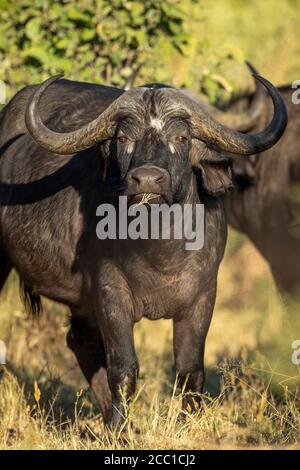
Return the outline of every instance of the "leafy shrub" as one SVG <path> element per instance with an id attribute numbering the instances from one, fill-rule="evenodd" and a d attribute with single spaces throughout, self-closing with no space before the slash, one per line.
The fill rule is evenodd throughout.
<path id="1" fill-rule="evenodd" d="M 10 85 L 10 93 L 29 83 L 34 83 L 62 71 L 69 78 L 102 82 L 115 85 L 122 85 L 139 64 L 154 61 L 157 54 L 157 46 L 163 40 L 171 50 L 182 52 L 182 47 L 187 43 L 188 37 L 184 30 L 184 14 L 181 9 L 179 0 L 144 0 L 143 2 L 131 0 L 52 0 L 19 0 L 15 3 L 8 0 L 0 0 L 0 77 Z"/>

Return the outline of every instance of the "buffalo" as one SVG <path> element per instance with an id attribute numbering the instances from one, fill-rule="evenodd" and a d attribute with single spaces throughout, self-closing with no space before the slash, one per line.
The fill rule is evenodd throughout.
<path id="1" fill-rule="evenodd" d="M 299 140 L 300 118 L 300 106 L 293 102 L 293 89 L 291 85 L 278 87 L 288 109 L 289 123 L 283 137 L 273 148 L 263 152 L 257 152 L 245 163 L 239 157 L 233 161 L 233 174 L 236 188 L 225 196 L 225 203 L 228 222 L 237 230 L 247 235 L 268 263 L 274 279 L 282 295 L 287 299 L 291 297 L 295 299 L 299 298 L 300 290 L 300 202 L 299 193 L 300 175 Z M 235 113 L 236 117 L 235 129 L 241 129 L 245 132 L 256 132 L 268 122 L 272 108 L 271 101 L 258 84 L 256 92 L 248 97 L 241 98 L 226 109 L 229 114 Z M 257 114 L 249 112 L 253 107 L 253 102 L 256 103 Z M 237 108 L 241 111 L 242 119 L 239 123 Z"/>
<path id="2" fill-rule="evenodd" d="M 300 170 L 299 145 L 300 113 L 300 105 L 296 103 L 297 97 L 291 84 L 282 86 L 278 88 L 285 102 L 289 117 L 289 123 L 283 137 L 275 146 L 264 152 L 257 152 L 246 159 L 236 156 L 232 161 L 232 169 L 234 185 L 234 189 L 224 195 L 225 209 L 228 223 L 235 229 L 247 235 L 258 250 L 268 263 L 274 279 L 282 295 L 286 298 L 298 299 L 300 292 L 300 217 L 300 200 L 299 196 Z M 203 106 L 209 114 L 231 128 L 241 132 L 259 132 L 268 122 L 272 113 L 272 103 L 265 89 L 260 82 L 256 82 L 256 89 L 254 93 L 248 94 L 244 93 L 228 105 L 222 110 L 207 103 L 203 97 L 189 90 L 183 90 L 189 97 Z M 246 64 L 255 75 L 257 72 L 251 64 Z"/>
<path id="3" fill-rule="evenodd" d="M 215 302 L 218 268 L 222 259 L 226 242 L 227 226 L 222 196 L 232 185 L 231 159 L 239 156 L 245 160 L 273 146 L 281 138 L 287 123 L 286 107 L 278 90 L 263 77 L 254 76 L 270 94 L 274 109 L 270 122 L 261 132 L 245 133 L 230 129 L 208 114 L 207 109 L 179 90 L 160 87 L 138 87 L 128 91 L 106 86 L 64 80 L 59 76 L 50 78 L 42 84 L 23 88 L 2 110 L 0 116 L 0 290 L 4 284 L 11 269 L 15 268 L 20 278 L 25 303 L 36 313 L 40 308 L 40 295 L 69 306 L 71 314 L 67 343 L 74 353 L 81 369 L 98 401 L 106 424 L 112 430 L 123 426 L 128 402 L 135 390 L 139 367 L 134 345 L 133 325 L 143 317 L 153 320 L 164 318 L 173 319 L 175 368 L 179 384 L 186 387 L 182 406 L 191 410 L 200 407 L 204 378 L 204 346 Z M 129 205 L 143 203 L 145 194 L 153 194 L 156 204 L 179 205 L 190 204 L 194 212 L 198 204 L 204 204 L 204 244 L 201 250 L 185 250 L 185 238 L 137 240 L 116 238 L 101 240 L 96 236 L 97 208 L 106 202 L 118 209 L 118 196 L 127 196 Z M 147 211 L 154 201 L 147 201 Z"/>

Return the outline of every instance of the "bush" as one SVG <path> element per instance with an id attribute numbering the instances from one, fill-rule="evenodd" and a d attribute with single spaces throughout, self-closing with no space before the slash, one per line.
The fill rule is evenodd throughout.
<path id="1" fill-rule="evenodd" d="M 68 78 L 100 82 L 122 86 L 139 64 L 154 61 L 157 55 L 157 45 L 163 41 L 167 48 L 181 52 L 189 37 L 184 30 L 184 14 L 180 8 L 180 0 L 144 0 L 143 2 L 131 0 L 72 0 L 19 0 L 15 3 L 8 0 L 0 0 L 0 77 L 9 84 L 9 94 L 29 83 L 34 83 L 63 71 Z"/>

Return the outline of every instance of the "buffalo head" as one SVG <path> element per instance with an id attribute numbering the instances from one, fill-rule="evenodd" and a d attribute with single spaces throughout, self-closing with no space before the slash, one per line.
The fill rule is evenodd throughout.
<path id="1" fill-rule="evenodd" d="M 38 107 L 41 96 L 50 85 L 62 75 L 47 79 L 33 94 L 26 109 L 26 124 L 30 134 L 37 143 L 49 151 L 59 154 L 71 154 L 105 142 L 109 143 L 107 155 L 117 165 L 120 179 L 124 184 L 124 193 L 134 201 L 140 201 L 146 193 L 151 195 L 152 202 L 165 201 L 169 203 L 182 201 L 187 195 L 194 169 L 200 169 L 204 188 L 210 193 L 218 195 L 232 183 L 228 171 L 228 162 L 233 154 L 247 156 L 266 150 L 278 141 L 285 129 L 287 122 L 287 111 L 281 95 L 271 83 L 254 73 L 255 78 L 268 90 L 274 104 L 274 115 L 269 125 L 262 131 L 255 134 L 239 132 L 226 127 L 208 113 L 203 106 L 181 91 L 171 88 L 160 88 L 156 89 L 141 87 L 125 92 L 110 105 L 95 119 L 78 130 L 65 133 L 58 133 L 45 127 L 40 117 Z"/>

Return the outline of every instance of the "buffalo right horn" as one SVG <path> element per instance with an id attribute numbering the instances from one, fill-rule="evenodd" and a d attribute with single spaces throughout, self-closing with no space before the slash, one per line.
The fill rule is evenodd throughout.
<path id="1" fill-rule="evenodd" d="M 259 118 L 264 111 L 266 102 L 267 93 L 266 89 L 260 81 L 256 81 L 256 89 L 249 106 L 245 111 L 237 112 L 223 111 L 210 104 L 211 103 L 202 100 L 195 92 L 185 89 L 180 90 L 189 97 L 197 102 L 198 101 L 207 112 L 219 122 L 228 127 L 234 130 L 237 130 L 241 132 L 248 132 L 255 127 Z M 254 67 L 248 62 L 246 63 L 252 74 L 257 77 L 258 73 Z"/>
<path id="2" fill-rule="evenodd" d="M 79 129 L 71 132 L 63 133 L 56 132 L 51 130 L 44 125 L 39 114 L 39 104 L 42 96 L 48 87 L 61 78 L 64 75 L 60 74 L 48 79 L 38 87 L 31 97 L 26 109 L 25 120 L 27 128 L 30 134 L 35 141 L 44 148 L 54 153 L 61 154 L 71 154 L 85 149 L 93 145 L 97 142 L 109 139 L 114 135 L 116 124 L 116 117 L 123 113 L 129 113 L 132 106 L 143 93 L 143 88 L 136 88 L 125 92 L 119 97 L 95 119 L 86 125 Z"/>

